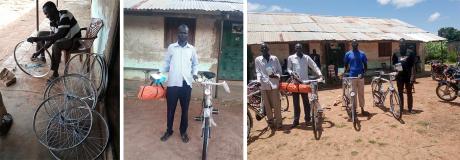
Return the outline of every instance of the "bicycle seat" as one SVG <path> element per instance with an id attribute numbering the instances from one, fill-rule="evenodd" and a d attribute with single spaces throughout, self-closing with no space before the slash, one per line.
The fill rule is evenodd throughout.
<path id="1" fill-rule="evenodd" d="M 201 73 L 201 75 L 208 79 L 211 79 L 215 77 L 217 75 L 214 73 L 209 71 L 205 71 Z"/>

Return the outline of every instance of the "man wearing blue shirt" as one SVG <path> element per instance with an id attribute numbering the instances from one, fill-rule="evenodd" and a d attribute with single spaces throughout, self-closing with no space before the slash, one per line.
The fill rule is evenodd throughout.
<path id="1" fill-rule="evenodd" d="M 181 109 L 182 113 L 181 114 L 180 130 L 181 138 L 184 143 L 188 143 L 189 138 L 186 132 L 188 125 L 188 111 L 192 88 L 192 78 L 197 79 L 198 70 L 197 69 L 198 63 L 198 59 L 195 48 L 187 42 L 189 29 L 187 25 L 180 25 L 178 28 L 178 41 L 175 43 L 169 45 L 165 58 L 164 68 L 163 66 L 162 72 L 168 72 L 168 84 L 166 96 L 167 102 L 167 130 L 161 138 L 161 141 L 166 141 L 173 133 L 172 129 L 177 102 L 180 101 Z"/>
<path id="2" fill-rule="evenodd" d="M 348 51 L 345 55 L 344 59 L 345 69 L 347 71 L 349 71 L 349 76 L 352 77 L 357 77 L 361 75 L 361 78 L 357 79 L 352 79 L 352 86 L 355 90 L 357 93 L 359 101 L 359 104 L 361 108 L 361 112 L 363 115 L 367 115 L 369 113 L 365 111 L 364 110 L 365 103 L 364 98 L 364 79 L 362 76 L 367 70 L 367 58 L 364 52 L 359 50 L 358 47 L 358 43 L 356 39 L 352 39 L 352 50 Z"/>

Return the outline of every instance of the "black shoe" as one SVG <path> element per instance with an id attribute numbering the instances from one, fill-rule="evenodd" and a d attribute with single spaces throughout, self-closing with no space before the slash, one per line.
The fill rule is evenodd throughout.
<path id="1" fill-rule="evenodd" d="M 369 112 L 365 111 L 362 109 L 361 110 L 361 114 L 365 116 L 369 116 L 371 114 Z"/>
<path id="2" fill-rule="evenodd" d="M 297 127 L 299 124 L 299 122 L 293 122 L 293 123 L 290 128 L 292 129 L 293 128 Z"/>
<path id="3" fill-rule="evenodd" d="M 408 110 L 408 114 L 416 114 L 416 112 L 412 110 Z"/>
<path id="4" fill-rule="evenodd" d="M 187 134 L 188 133 L 185 133 L 181 135 L 181 138 L 184 143 L 188 143 L 189 142 L 189 138 Z"/>
<path id="5" fill-rule="evenodd" d="M 169 139 L 169 137 L 174 133 L 172 132 L 165 132 L 164 135 L 159 139 L 164 142 L 165 141 Z"/>

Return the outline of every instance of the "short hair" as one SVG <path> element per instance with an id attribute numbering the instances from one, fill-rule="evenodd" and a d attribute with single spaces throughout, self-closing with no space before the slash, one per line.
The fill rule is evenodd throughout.
<path id="1" fill-rule="evenodd" d="M 52 8 L 57 9 L 56 5 L 51 1 L 49 1 L 45 3 L 42 8 L 48 7 L 46 8 Z"/>
<path id="2" fill-rule="evenodd" d="M 182 24 L 178 26 L 178 30 L 180 30 L 180 28 L 184 28 L 188 30 L 189 30 L 188 26 L 186 24 Z"/>

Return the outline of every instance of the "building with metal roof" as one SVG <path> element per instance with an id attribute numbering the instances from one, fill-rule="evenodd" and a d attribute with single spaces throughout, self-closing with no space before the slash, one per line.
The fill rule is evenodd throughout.
<path id="1" fill-rule="evenodd" d="M 408 44 L 416 53 L 423 63 L 425 56 L 425 52 L 424 47 L 426 42 L 441 41 L 445 39 L 412 25 L 397 19 L 390 18 L 388 19 L 369 17 L 331 16 L 312 15 L 301 13 L 248 13 L 248 22 L 247 26 L 248 36 L 248 52 L 249 56 L 254 58 L 260 54 L 260 44 L 264 42 L 269 44 L 270 51 L 279 58 L 281 62 L 294 52 L 294 45 L 297 43 L 303 44 L 306 54 L 311 53 L 315 50 L 321 57 L 321 66 L 323 74 L 328 73 L 328 66 L 333 65 L 336 70 L 343 67 L 343 58 L 346 52 L 351 49 L 351 40 L 356 39 L 359 41 L 359 48 L 366 53 L 369 61 L 369 68 L 374 69 L 388 69 L 390 66 L 390 58 L 394 52 L 399 51 L 399 45 L 398 41 L 402 38 L 406 39 L 409 43 Z M 420 70 L 424 70 L 422 65 Z"/>

